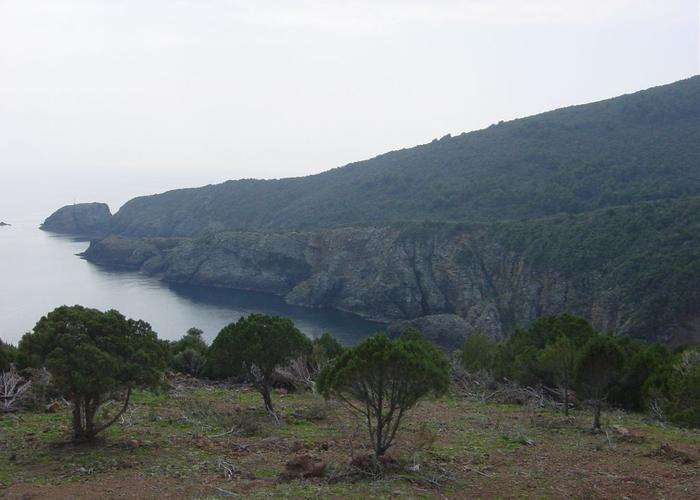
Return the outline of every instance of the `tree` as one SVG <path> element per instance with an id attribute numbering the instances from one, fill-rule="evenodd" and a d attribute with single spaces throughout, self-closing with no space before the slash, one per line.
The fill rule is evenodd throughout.
<path id="1" fill-rule="evenodd" d="M 440 395 L 446 391 L 449 383 L 449 366 L 445 355 L 438 348 L 424 340 L 415 332 L 408 332 L 392 341 L 383 333 L 370 337 L 345 352 L 321 373 L 318 383 L 320 392 L 327 398 L 336 397 L 364 419 L 377 457 L 383 455 L 390 447 L 405 413 L 422 398 L 430 394 Z"/>
<path id="2" fill-rule="evenodd" d="M 17 350 L 13 345 L 5 344 L 0 338 L 0 371 L 9 370 L 12 363 L 16 360 Z"/>
<path id="3" fill-rule="evenodd" d="M 564 394 L 564 409 L 565 415 L 569 416 L 569 390 L 573 379 L 576 360 L 576 347 L 573 341 L 565 335 L 561 335 L 552 343 L 545 348 L 540 357 L 540 361 L 545 370 L 549 371 L 557 382 L 563 386 Z"/>
<path id="4" fill-rule="evenodd" d="M 700 349 L 696 348 L 692 349 L 688 348 L 679 353 L 678 358 L 670 374 L 668 385 L 668 399 L 666 410 L 669 420 L 679 425 L 695 428 L 700 428 Z"/>
<path id="5" fill-rule="evenodd" d="M 185 373 L 195 376 L 199 375 L 203 370 L 206 364 L 206 354 L 208 347 L 203 338 L 203 331 L 194 327 L 189 329 L 181 339 L 170 344 L 170 350 L 172 357 L 170 364 L 173 369 Z"/>
<path id="6" fill-rule="evenodd" d="M 331 334 L 326 332 L 320 337 L 313 340 L 313 356 L 318 364 L 323 367 L 330 361 L 341 355 L 344 351 L 343 347 Z"/>
<path id="7" fill-rule="evenodd" d="M 588 399 L 591 403 L 593 408 L 593 430 L 600 430 L 600 418 L 602 406 L 611 383 L 615 380 L 622 366 L 623 356 L 616 342 L 612 337 L 604 335 L 596 335 L 583 348 L 576 361 L 575 375 L 579 389 Z"/>
<path id="8" fill-rule="evenodd" d="M 497 376 L 508 378 L 524 385 L 550 384 L 557 383 L 551 377 L 552 373 L 544 368 L 540 359 L 544 350 L 549 345 L 555 342 L 561 336 L 566 336 L 577 349 L 582 347 L 595 333 L 593 328 L 585 319 L 566 313 L 558 315 L 544 316 L 537 319 L 526 329 L 517 329 L 511 337 L 503 344 L 498 349 L 494 366 Z"/>
<path id="9" fill-rule="evenodd" d="M 467 338 L 462 347 L 462 363 L 465 369 L 470 372 L 475 372 L 482 371 L 487 373 L 492 371 L 497 351 L 497 343 L 491 338 L 480 332 L 476 332 Z"/>
<path id="10" fill-rule="evenodd" d="M 262 396 L 266 410 L 270 413 L 274 412 L 271 396 L 272 384 L 276 368 L 284 365 L 298 356 L 310 353 L 312 344 L 307 337 L 298 330 L 290 319 L 259 314 L 252 314 L 247 317 L 241 317 L 236 323 L 232 323 L 222 329 L 212 344 L 208 356 L 208 371 L 212 376 L 221 378 L 245 375 Z"/>
<path id="11" fill-rule="evenodd" d="M 171 343 L 171 351 L 174 355 L 189 349 L 199 352 L 203 354 L 207 352 L 208 346 L 203 337 L 203 330 L 193 327 L 188 329 L 185 335 L 181 339 Z"/>
<path id="12" fill-rule="evenodd" d="M 51 374 L 51 383 L 61 394 L 72 402 L 74 438 L 91 440 L 99 433 L 114 423 L 127 408 L 132 391 L 136 387 L 154 387 L 160 382 L 167 355 L 165 344 L 157 339 L 149 324 L 140 320 L 127 319 L 116 310 L 102 311 L 77 306 L 60 306 L 40 319 L 31 333 L 25 334 L 19 345 L 20 360 L 23 365 L 37 368 L 45 366 Z M 115 416 L 103 422 L 95 422 L 95 416 L 102 403 L 122 394 L 125 402 Z"/>

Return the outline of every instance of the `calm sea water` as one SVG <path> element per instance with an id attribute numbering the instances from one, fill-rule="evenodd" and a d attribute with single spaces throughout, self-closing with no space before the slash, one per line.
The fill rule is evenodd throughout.
<path id="1" fill-rule="evenodd" d="M 188 328 L 195 326 L 203 330 L 208 341 L 212 340 L 222 327 L 244 315 L 255 312 L 285 316 L 291 318 L 300 330 L 313 337 L 328 331 L 343 343 L 350 344 L 382 328 L 382 324 L 366 321 L 352 314 L 331 310 L 317 310 L 287 305 L 281 298 L 269 294 L 179 285 L 168 285 L 139 273 L 109 270 L 92 264 L 75 256 L 87 248 L 87 242 L 38 230 L 36 220 L 25 222 L 9 220 L 11 227 L 0 227 L 0 340 L 16 344 L 24 333 L 31 330 L 40 317 L 58 306 L 78 304 L 103 310 L 115 308 L 128 317 L 147 320 L 162 339 L 176 339 L 181 337 Z"/>

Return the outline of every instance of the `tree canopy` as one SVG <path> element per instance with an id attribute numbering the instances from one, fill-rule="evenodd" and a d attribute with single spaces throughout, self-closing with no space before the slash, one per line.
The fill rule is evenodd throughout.
<path id="1" fill-rule="evenodd" d="M 59 307 L 39 320 L 32 332 L 25 334 L 19 343 L 19 357 L 22 365 L 32 367 L 46 367 L 52 375 L 51 382 L 57 391 L 72 402 L 74 437 L 78 439 L 90 439 L 113 423 L 127 407 L 132 390 L 138 387 L 156 387 L 160 381 L 167 357 L 167 349 L 164 343 L 158 340 L 148 323 L 140 320 L 127 319 L 115 309 L 104 312 L 76 305 Z M 106 401 L 120 395 L 125 399 L 122 410 L 113 418 L 101 423 L 95 422 L 95 415 L 99 407 Z"/>
<path id="2" fill-rule="evenodd" d="M 449 383 L 449 365 L 443 353 L 435 346 L 422 339 L 416 332 L 410 331 L 392 340 L 382 333 L 369 337 L 345 352 L 332 364 L 322 371 L 318 384 L 319 391 L 326 397 L 337 397 L 365 420 L 376 456 L 383 455 L 390 447 L 405 413 L 422 398 L 430 394 L 440 395 L 446 391 Z"/>
<path id="3" fill-rule="evenodd" d="M 275 370 L 297 356 L 311 353 L 311 341 L 295 327 L 291 319 L 260 314 L 252 314 L 222 328 L 209 349 L 207 370 L 210 375 L 219 378 L 245 375 L 261 394 L 268 411 L 273 412 L 271 397 L 272 382 Z"/>

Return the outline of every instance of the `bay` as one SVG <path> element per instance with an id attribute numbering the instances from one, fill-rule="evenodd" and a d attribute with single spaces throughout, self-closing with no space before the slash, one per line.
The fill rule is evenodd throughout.
<path id="1" fill-rule="evenodd" d="M 206 338 L 210 343 L 222 327 L 244 315 L 254 312 L 284 316 L 292 319 L 300 330 L 312 338 L 328 331 L 343 344 L 349 345 L 374 332 L 383 329 L 383 324 L 365 320 L 352 314 L 330 309 L 312 309 L 288 305 L 280 297 L 263 293 L 184 285 L 170 285 L 136 272 L 107 269 L 90 263 L 76 256 L 87 248 L 88 242 L 39 230 L 36 221 L 8 221 L 12 226 L 0 227 L 0 340 L 16 344 L 24 333 L 31 330 L 40 317 L 58 306 L 79 304 L 103 310 L 115 308 L 128 317 L 148 321 L 161 338 L 173 340 L 181 337 L 187 329 L 194 326 L 203 330 Z"/>

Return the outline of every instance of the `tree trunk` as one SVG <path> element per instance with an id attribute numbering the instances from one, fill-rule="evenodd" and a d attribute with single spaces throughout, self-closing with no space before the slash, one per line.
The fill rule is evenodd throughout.
<path id="1" fill-rule="evenodd" d="M 601 408 L 602 404 L 600 400 L 596 400 L 594 403 L 593 408 L 593 430 L 597 431 L 600 430 L 600 424 Z"/>
<path id="2" fill-rule="evenodd" d="M 260 389 L 261 394 L 263 398 L 264 402 L 265 409 L 270 413 L 274 413 L 273 403 L 272 403 L 270 387 L 265 384 L 261 384 Z"/>
<path id="3" fill-rule="evenodd" d="M 564 405 L 565 415 L 569 417 L 569 408 L 568 387 L 568 383 L 566 380 L 564 383 Z"/>
<path id="4" fill-rule="evenodd" d="M 73 400 L 73 432 L 74 440 L 79 440 L 84 438 L 85 432 L 82 415 L 83 413 L 82 409 L 83 407 L 82 402 L 80 397 L 75 397 Z"/>
<path id="5" fill-rule="evenodd" d="M 94 439 L 96 433 L 94 419 L 98 406 L 97 401 L 92 398 L 86 398 L 84 413 L 85 411 L 85 435 L 86 439 L 90 440 Z"/>
<path id="6" fill-rule="evenodd" d="M 381 407 L 377 415 L 376 433 L 375 440 L 375 455 L 378 457 L 384 454 L 386 450 L 384 448 L 382 440 L 383 440 L 383 424 L 381 412 Z"/>

